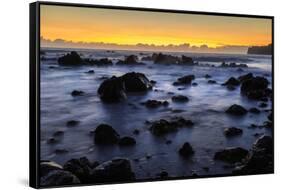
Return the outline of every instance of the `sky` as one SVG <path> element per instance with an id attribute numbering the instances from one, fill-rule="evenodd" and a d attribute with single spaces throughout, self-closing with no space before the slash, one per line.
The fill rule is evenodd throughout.
<path id="1" fill-rule="evenodd" d="M 248 46 L 259 46 L 271 44 L 271 20 L 269 19 L 206 15 L 194 14 L 172 13 L 120 10 L 96 8 L 74 7 L 47 5 L 41 5 L 40 25 L 41 45 L 45 47 L 82 48 L 113 49 L 157 50 L 170 51 L 185 51 L 241 53 L 246 53 Z"/>

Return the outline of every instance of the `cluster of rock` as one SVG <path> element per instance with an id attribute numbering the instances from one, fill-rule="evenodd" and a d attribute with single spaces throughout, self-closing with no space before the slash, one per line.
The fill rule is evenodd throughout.
<path id="1" fill-rule="evenodd" d="M 72 185 L 82 183 L 86 184 L 87 183 L 115 182 L 119 182 L 131 180 L 135 179 L 135 175 L 131 167 L 130 161 L 126 159 L 122 158 L 115 158 L 109 161 L 100 164 L 99 162 L 91 162 L 85 157 L 77 159 L 72 159 L 68 161 L 62 166 L 54 162 L 50 161 L 41 161 L 40 166 L 40 184 L 42 187 L 46 187 L 66 185 Z"/>
<path id="2" fill-rule="evenodd" d="M 132 92 L 145 92 L 152 89 L 153 85 L 144 74 L 140 73 L 131 72 L 123 75 L 119 77 L 114 76 L 102 82 L 98 89 L 98 93 L 101 99 L 105 102 L 118 102 L 122 100 L 126 99 L 127 95 L 125 94 Z"/>
<path id="3" fill-rule="evenodd" d="M 163 119 L 162 119 L 155 121 L 152 122 L 149 128 L 149 129 L 151 132 L 153 134 L 157 136 L 165 135 L 166 134 L 177 131 L 179 129 L 177 128 L 187 127 L 191 127 L 195 124 L 190 120 L 187 120 L 182 117 L 174 117 L 169 120 Z"/>
<path id="4" fill-rule="evenodd" d="M 183 55 L 180 57 L 166 54 L 160 53 L 154 53 L 150 56 L 147 56 L 142 58 L 143 61 L 152 61 L 156 64 L 166 64 L 183 65 L 190 65 L 190 66 L 194 65 L 198 65 L 198 63 L 196 62 L 190 57 Z"/>
<path id="5" fill-rule="evenodd" d="M 173 83 L 174 86 L 183 85 L 190 85 L 195 78 L 195 76 L 193 75 L 187 75 L 182 77 L 181 77 L 177 79 L 177 81 Z"/>
<path id="6" fill-rule="evenodd" d="M 115 64 L 118 65 L 144 65 L 144 63 L 138 61 L 138 57 L 135 55 L 130 55 L 126 57 L 125 58 L 124 60 L 120 60 Z"/>
<path id="7" fill-rule="evenodd" d="M 228 64 L 224 62 L 222 62 L 220 66 L 221 67 L 225 67 L 223 68 L 227 67 L 231 67 L 231 68 L 235 67 L 239 67 L 242 68 L 240 67 L 244 68 L 248 67 L 247 64 L 241 64 L 243 63 L 239 64 L 238 64 L 234 62 Z"/>

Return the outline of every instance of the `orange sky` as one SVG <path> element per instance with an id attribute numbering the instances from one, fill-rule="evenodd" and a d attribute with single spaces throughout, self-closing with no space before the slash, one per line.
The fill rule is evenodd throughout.
<path id="1" fill-rule="evenodd" d="M 41 5 L 41 36 L 46 39 L 52 40 L 59 39 L 63 39 L 67 41 L 80 42 L 100 42 L 133 45 L 139 43 L 144 43 L 158 45 L 166 45 L 170 44 L 177 45 L 185 43 L 198 46 L 205 44 L 211 47 L 216 47 L 226 45 L 248 46 L 259 45 L 266 45 L 271 43 L 271 20 L 269 19 L 215 16 L 188 14 L 149 12 L 90 8 L 86 8 L 59 6 Z"/>

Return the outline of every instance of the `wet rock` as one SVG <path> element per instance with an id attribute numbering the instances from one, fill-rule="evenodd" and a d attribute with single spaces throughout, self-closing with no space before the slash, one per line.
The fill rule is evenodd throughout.
<path id="1" fill-rule="evenodd" d="M 231 163 L 240 162 L 247 156 L 248 152 L 249 151 L 240 147 L 236 147 L 238 148 L 229 148 L 216 152 L 214 158 L 215 160 L 219 160 Z"/>
<path id="2" fill-rule="evenodd" d="M 172 101 L 177 102 L 188 102 L 189 100 L 189 98 L 185 96 L 181 95 L 177 95 L 172 97 Z"/>
<path id="3" fill-rule="evenodd" d="M 70 51 L 72 52 L 66 54 L 66 55 L 63 56 L 58 58 L 58 63 L 61 65 L 78 66 L 80 66 L 81 65 L 83 61 L 79 54 L 77 52 L 73 51 Z"/>
<path id="4" fill-rule="evenodd" d="M 241 135 L 243 132 L 243 130 L 235 127 L 229 127 L 231 128 L 226 128 L 224 131 L 225 136 L 229 137 L 238 136 L 236 135 Z"/>
<path id="5" fill-rule="evenodd" d="M 189 127 L 193 126 L 193 122 L 191 120 L 187 120 L 181 117 L 175 117 L 170 120 L 161 119 L 156 121 L 152 122 L 152 124 L 150 127 L 150 131 L 155 135 L 159 136 L 164 135 L 168 133 L 177 131 L 178 128 L 185 127 Z"/>
<path id="6" fill-rule="evenodd" d="M 150 80 L 150 83 L 154 85 L 157 83 L 156 81 L 152 80 Z"/>
<path id="7" fill-rule="evenodd" d="M 140 104 L 144 105 L 149 108 L 157 108 L 161 106 L 167 106 L 170 104 L 166 101 L 151 100 L 147 100 L 147 101 Z"/>
<path id="8" fill-rule="evenodd" d="M 80 181 L 76 176 L 71 173 L 67 171 L 64 171 L 61 166 L 53 162 L 48 161 L 44 162 L 46 161 L 40 163 L 40 185 L 44 187 L 58 186 L 65 185 L 69 185 L 78 184 L 81 182 Z"/>
<path id="9" fill-rule="evenodd" d="M 95 66 L 109 66 L 113 65 L 112 61 L 110 59 L 106 58 L 103 58 L 99 59 L 85 59 L 83 60 L 84 64 Z"/>
<path id="10" fill-rule="evenodd" d="M 245 81 L 253 78 L 253 74 L 251 73 L 247 73 L 249 74 L 242 75 L 238 77 L 238 79 L 241 83 Z"/>
<path id="11" fill-rule="evenodd" d="M 245 115 L 247 112 L 247 110 L 243 107 L 239 105 L 235 104 L 233 104 L 233 105 L 229 107 L 226 111 L 226 113 L 234 115 Z"/>
<path id="12" fill-rule="evenodd" d="M 181 62 L 180 58 L 175 56 L 163 54 L 161 53 L 157 54 L 153 54 L 152 56 L 152 60 L 153 59 L 155 64 L 179 64 Z"/>
<path id="13" fill-rule="evenodd" d="M 83 183 L 88 183 L 92 182 L 92 169 L 99 165 L 98 162 L 90 163 L 90 162 L 86 157 L 82 157 L 78 159 L 72 159 L 68 161 L 64 164 L 63 169 L 70 172 L 79 178 L 79 180 Z"/>
<path id="14" fill-rule="evenodd" d="M 124 60 L 120 60 L 115 64 L 120 65 L 144 65 L 144 63 L 138 62 L 138 57 L 135 55 L 130 55 L 126 57 L 125 58 Z"/>
<path id="15" fill-rule="evenodd" d="M 90 70 L 85 73 L 91 74 L 94 74 L 96 72 L 94 70 Z"/>
<path id="16" fill-rule="evenodd" d="M 192 86 L 198 86 L 198 83 L 194 82 L 193 81 Z"/>
<path id="17" fill-rule="evenodd" d="M 94 182 L 113 182 L 130 181 L 135 179 L 135 175 L 133 171 L 132 170 L 131 165 L 129 160 L 121 158 L 115 158 L 115 159 L 105 162 L 101 164 L 95 168 L 93 170 L 92 178 Z"/>
<path id="18" fill-rule="evenodd" d="M 227 85 L 227 89 L 231 91 L 235 90 L 237 88 L 235 86 L 231 85 Z"/>
<path id="19" fill-rule="evenodd" d="M 181 148 L 179 150 L 179 154 L 184 157 L 189 157 L 194 154 L 194 151 L 190 144 L 187 142 L 185 142 Z"/>
<path id="20" fill-rule="evenodd" d="M 268 106 L 266 103 L 262 102 L 259 104 L 259 107 L 264 108 Z"/>
<path id="21" fill-rule="evenodd" d="M 215 84 L 218 83 L 214 80 L 208 80 L 208 84 Z"/>
<path id="22" fill-rule="evenodd" d="M 272 173 L 274 172 L 273 161 L 273 141 L 271 137 L 269 136 L 262 136 L 254 143 L 252 148 L 251 150 L 244 161 L 242 166 L 238 166 L 233 172 L 233 174 L 241 175 L 242 174 L 261 174 Z"/>
<path id="23" fill-rule="evenodd" d="M 54 138 L 50 138 L 47 140 L 47 144 L 54 144 L 58 142 L 58 140 Z"/>
<path id="24" fill-rule="evenodd" d="M 80 96 L 84 95 L 84 92 L 82 91 L 77 90 L 73 90 L 71 93 L 72 96 Z"/>
<path id="25" fill-rule="evenodd" d="M 136 142 L 134 138 L 130 137 L 122 137 L 119 141 L 119 145 L 122 146 L 131 146 L 136 144 Z"/>
<path id="26" fill-rule="evenodd" d="M 207 79 L 211 78 L 211 75 L 207 74 L 203 77 L 205 77 Z"/>
<path id="27" fill-rule="evenodd" d="M 244 68 L 248 67 L 247 64 L 241 64 L 243 63 L 239 64 L 238 64 L 234 62 L 227 64 L 225 62 L 221 62 L 223 63 L 219 66 L 222 67 L 240 67 Z"/>
<path id="28" fill-rule="evenodd" d="M 152 85 L 149 80 L 145 75 L 141 73 L 131 72 L 132 73 L 127 73 L 121 77 L 124 84 L 124 85 L 126 92 L 144 92 L 149 90 L 152 89 Z"/>
<path id="29" fill-rule="evenodd" d="M 105 124 L 100 124 L 95 130 L 94 140 L 95 144 L 114 144 L 118 143 L 118 142 L 120 138 L 119 134 L 109 125 Z"/>
<path id="30" fill-rule="evenodd" d="M 68 127 L 72 127 L 77 126 L 80 122 L 76 120 L 69 120 L 71 121 L 67 121 L 66 126 Z"/>
<path id="31" fill-rule="evenodd" d="M 192 66 L 190 65 L 195 65 L 195 63 L 191 57 L 189 57 L 182 55 L 181 59 L 180 64 L 188 65 Z"/>
<path id="32" fill-rule="evenodd" d="M 64 131 L 56 131 L 53 135 L 54 137 L 58 137 L 64 135 Z"/>
<path id="33" fill-rule="evenodd" d="M 182 77 L 181 77 L 177 79 L 177 81 L 172 84 L 176 86 L 179 85 L 190 85 L 193 79 L 194 81 L 195 77 L 194 75 L 187 75 Z"/>
<path id="34" fill-rule="evenodd" d="M 238 86 L 240 83 L 236 78 L 232 77 L 228 79 L 223 85 L 229 85 L 234 86 Z"/>
<path id="35" fill-rule="evenodd" d="M 260 112 L 260 110 L 254 107 L 252 108 L 251 109 L 250 107 L 249 112 L 256 114 L 259 114 Z"/>
<path id="36" fill-rule="evenodd" d="M 253 99 L 258 100 L 264 97 L 270 96 L 271 93 L 268 89 L 267 91 L 267 87 L 269 83 L 267 79 L 263 77 L 253 77 L 253 78 L 246 80 L 243 83 L 242 81 L 241 87 L 240 89 L 242 94 L 246 95 L 249 99 Z"/>

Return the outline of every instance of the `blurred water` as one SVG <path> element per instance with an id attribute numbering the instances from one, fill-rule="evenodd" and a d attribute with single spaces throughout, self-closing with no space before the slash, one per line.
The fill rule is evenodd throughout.
<path id="1" fill-rule="evenodd" d="M 45 50 L 44 60 L 41 61 L 41 159 L 53 160 L 61 164 L 72 158 L 86 156 L 93 161 L 105 161 L 117 157 L 126 157 L 132 160 L 132 165 L 138 179 L 155 178 L 156 174 L 164 170 L 172 176 L 190 176 L 193 170 L 199 175 L 228 174 L 232 171 L 224 167 L 225 163 L 213 160 L 214 153 L 218 150 L 226 147 L 239 146 L 249 149 L 256 138 L 252 134 L 259 133 L 271 134 L 270 130 L 262 128 L 249 129 L 248 126 L 253 123 L 260 124 L 266 121 L 267 111 L 257 115 L 249 113 L 242 117 L 229 116 L 223 112 L 232 104 L 240 104 L 246 108 L 257 107 L 259 102 L 251 101 L 240 95 L 239 87 L 233 91 L 227 90 L 225 86 L 220 86 L 231 76 L 237 77 L 250 71 L 256 75 L 263 75 L 271 82 L 271 57 L 265 56 L 202 54 L 185 54 L 194 57 L 210 56 L 228 59 L 238 58 L 248 64 L 249 68 L 243 68 L 244 72 L 238 72 L 236 68 L 225 68 L 194 66 L 157 65 L 147 61 L 145 66 L 123 66 L 95 67 L 88 66 L 76 67 L 68 67 L 58 66 L 56 59 L 67 52 L 59 50 Z M 101 77 L 114 75 L 119 76 L 132 71 L 144 73 L 149 79 L 158 81 L 154 88 L 159 90 L 136 95 L 129 95 L 126 101 L 116 104 L 105 104 L 101 102 L 97 94 L 97 89 L 102 82 Z M 129 135 L 134 137 L 137 142 L 136 146 L 124 148 L 117 146 L 96 146 L 93 142 L 93 137 L 89 135 L 90 131 L 95 129 L 100 123 L 107 123 L 113 126 L 121 136 Z M 193 128 L 185 128 L 162 137 L 156 137 L 151 134 L 145 121 L 171 117 L 173 116 L 182 116 L 187 119 L 191 119 L 195 124 Z M 144 52 L 140 56 L 140 52 L 120 51 L 109 52 L 102 50 L 91 51 L 81 50 L 80 54 L 84 57 L 99 58 L 107 57 L 114 61 L 130 54 L 136 54 L 140 57 L 150 53 Z M 176 78 L 193 73 L 196 77 L 195 81 L 199 86 L 189 86 L 182 90 L 178 90 L 179 86 L 172 85 Z M 190 142 L 196 152 L 191 159 L 186 160 L 179 156 L 177 151 L 185 141 Z M 156 109 L 149 109 L 139 104 L 147 99 L 168 100 L 169 106 Z M 224 127 L 236 126 L 244 130 L 243 135 L 235 138 L 227 139 L 223 133 Z M 171 96 L 168 92 L 188 96 L 190 100 L 188 103 L 175 103 L 171 101 Z M 51 138 L 53 133 L 61 129 L 65 134 L 60 139 L 59 143 L 52 145 L 46 143 L 47 139 Z M 79 126 L 70 128 L 65 126 L 68 120 L 80 120 Z M 85 91 L 85 96 L 73 97 L 69 94 L 75 89 Z M 219 84 L 208 84 L 203 75 L 208 74 Z M 54 150 L 62 147 L 70 152 L 64 154 L 55 154 Z M 205 60 L 199 63 L 207 63 L 218 65 L 222 62 L 209 62 Z M 140 135 L 133 135 L 134 128 L 140 130 Z M 183 113 L 173 113 L 172 109 L 181 109 Z M 96 72 L 93 74 L 84 73 L 92 69 Z M 167 145 L 165 140 L 172 140 L 172 144 Z M 146 160 L 145 155 L 152 155 L 151 159 Z M 272 109 L 269 101 L 266 109 Z M 139 158 L 140 162 L 133 162 L 134 158 Z M 209 167 L 210 171 L 206 171 L 201 167 Z"/>

